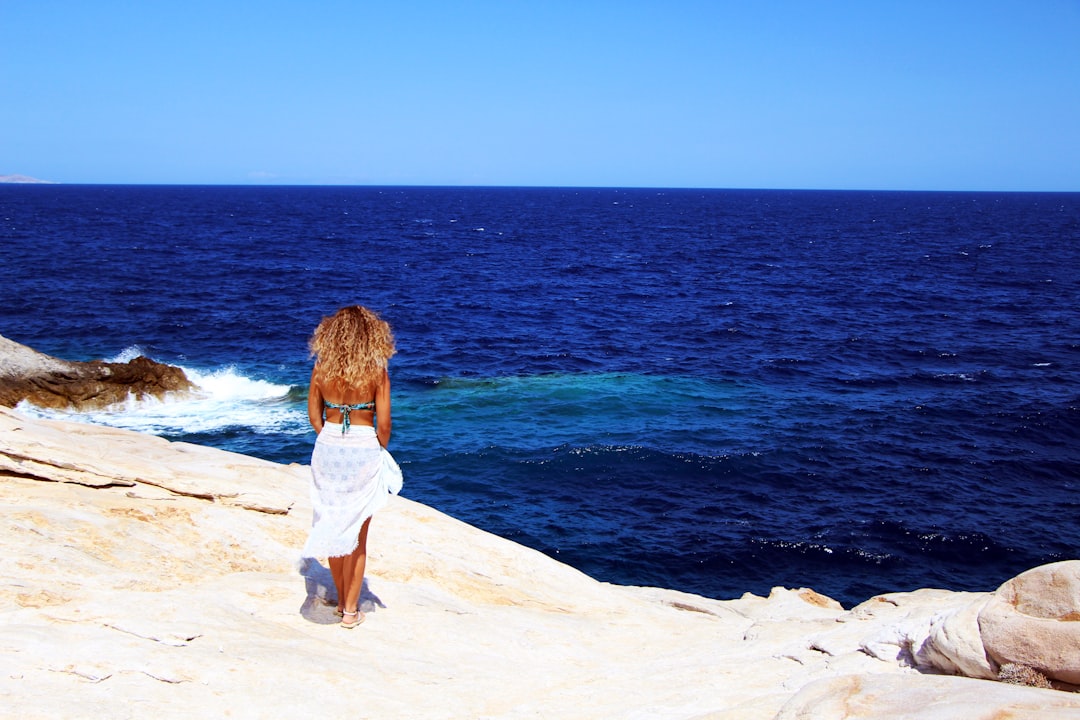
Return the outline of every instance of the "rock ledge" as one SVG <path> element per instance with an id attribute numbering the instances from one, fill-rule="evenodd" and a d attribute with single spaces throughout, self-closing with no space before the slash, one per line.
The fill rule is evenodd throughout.
<path id="1" fill-rule="evenodd" d="M 189 392 L 196 389 L 181 369 L 140 356 L 127 363 L 110 363 L 101 361 L 81 362 L 65 361 L 39 352 L 0 335 L 0 405 L 12 407 L 25 400 L 41 407 L 85 410 L 102 408 L 124 401 L 130 396 L 140 399 L 147 396 L 161 398 L 170 393 Z"/>
<path id="2" fill-rule="evenodd" d="M 396 497 L 373 521 L 362 606 L 368 619 L 358 630 L 341 630 L 333 613 L 333 587 L 324 559 L 298 557 L 311 520 L 308 467 L 280 465 L 200 446 L 82 423 L 36 420 L 0 407 L 0 616 L 0 706 L 5 717 L 304 717 L 314 710 L 324 718 L 655 718 L 697 720 L 968 720 L 984 718 L 1080 718 L 1080 695 L 996 682 L 980 636 L 979 611 L 999 595 L 929 589 L 878 596 L 850 610 L 803 587 L 721 601 L 658 588 L 620 587 L 597 581 L 547 556 L 467 525 L 405 497 Z M 1058 578 L 1079 577 L 1076 562 L 1047 568 Z M 988 679 L 949 676 L 967 670 Z M 1019 606 L 1031 608 L 1031 591 Z"/>

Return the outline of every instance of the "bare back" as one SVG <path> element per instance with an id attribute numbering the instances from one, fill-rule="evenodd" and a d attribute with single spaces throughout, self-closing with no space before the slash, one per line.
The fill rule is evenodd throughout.
<path id="1" fill-rule="evenodd" d="M 351 411 L 350 420 L 352 424 L 372 427 L 378 422 L 376 429 L 381 444 L 385 447 L 389 441 L 391 426 L 390 383 L 388 375 L 384 369 L 382 379 L 375 387 L 361 388 L 350 386 L 339 379 L 328 379 L 323 377 L 316 365 L 312 372 L 308 397 L 308 409 L 309 419 L 316 432 L 321 432 L 324 422 L 341 423 L 344 415 L 341 410 L 327 406 L 328 402 L 333 404 L 362 405 L 373 403 L 374 409 L 356 409 Z"/>

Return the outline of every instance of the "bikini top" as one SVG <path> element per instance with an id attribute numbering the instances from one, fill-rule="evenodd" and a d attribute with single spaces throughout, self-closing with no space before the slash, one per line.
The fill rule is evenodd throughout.
<path id="1" fill-rule="evenodd" d="M 360 410 L 374 410 L 375 405 L 373 400 L 366 403 L 356 404 L 339 404 L 330 402 L 324 400 L 324 406 L 340 410 L 343 416 L 342 427 L 342 435 L 346 434 L 350 427 L 350 412 Z"/>

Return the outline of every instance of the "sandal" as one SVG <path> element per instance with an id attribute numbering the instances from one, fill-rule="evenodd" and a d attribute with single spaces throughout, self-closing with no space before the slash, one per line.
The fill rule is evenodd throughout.
<path id="1" fill-rule="evenodd" d="M 340 626 L 346 629 L 350 629 L 354 628 L 363 622 L 365 618 L 363 614 L 358 610 L 354 611 L 343 611 Z M 351 615 L 354 619 L 349 621 L 348 619 Z"/>

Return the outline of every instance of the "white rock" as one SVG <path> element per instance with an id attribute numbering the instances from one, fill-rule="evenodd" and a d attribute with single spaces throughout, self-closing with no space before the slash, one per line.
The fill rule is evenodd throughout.
<path id="1" fill-rule="evenodd" d="M 1080 720 L 1080 696 L 1052 690 L 1043 690 L 968 678 L 921 675 L 851 675 L 829 678 L 810 684 L 800 690 L 776 716 L 777 720 L 1002 720 Z"/>
<path id="2" fill-rule="evenodd" d="M 980 611 L 978 619 L 982 641 L 988 655 L 998 666 L 1014 663 L 1036 669 L 1048 678 L 1080 686 L 1080 570 L 1080 561 L 1065 561 L 1034 568 L 1004 583 Z"/>
<path id="3" fill-rule="evenodd" d="M 769 719 L 810 683 L 849 674 L 893 677 L 902 684 L 926 679 L 894 658 L 867 655 L 863 643 L 914 616 L 927 617 L 972 599 L 942 590 L 867 604 L 851 612 L 809 590 L 775 589 L 767 599 L 750 595 L 725 602 L 658 588 L 627 588 L 599 582 L 544 555 L 491 535 L 401 496 L 373 520 L 363 601 L 368 620 L 355 630 L 342 630 L 326 601 L 334 596 L 325 559 L 301 561 L 298 555 L 310 524 L 307 467 L 286 467 L 205 448 L 90 425 L 32 420 L 0 407 L 0 706 L 5 717 L 179 717 L 638 718 Z M 970 708 L 994 707 L 990 692 Z"/>
<path id="4" fill-rule="evenodd" d="M 997 678 L 997 670 L 987 656 L 979 629 L 978 618 L 981 611 L 992 598 L 991 594 L 984 594 L 960 606 L 941 610 L 932 617 L 926 639 L 916 645 L 915 655 L 918 666 L 933 669 L 949 674 L 972 678 L 993 679 Z"/>

